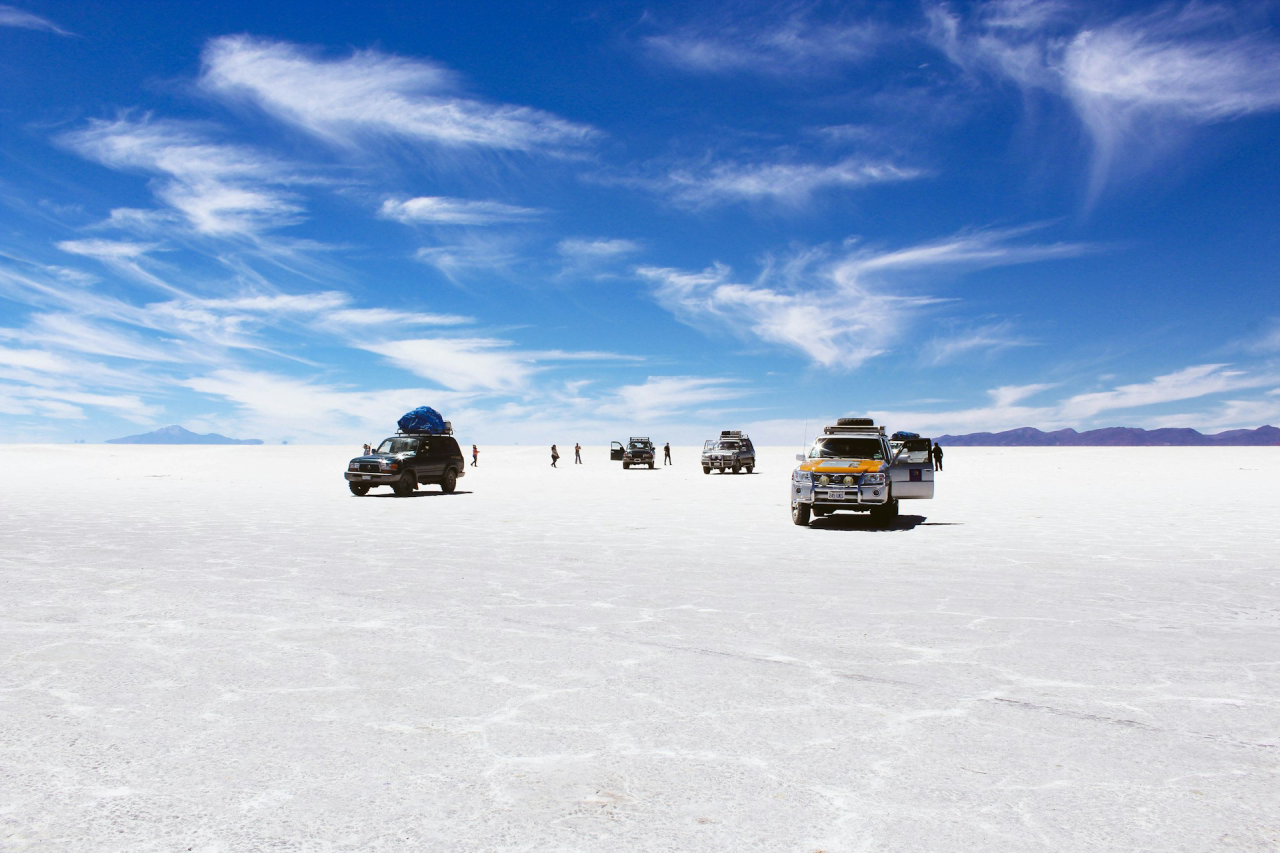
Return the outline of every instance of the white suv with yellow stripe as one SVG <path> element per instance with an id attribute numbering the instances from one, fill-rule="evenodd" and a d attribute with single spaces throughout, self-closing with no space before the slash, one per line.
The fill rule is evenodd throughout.
<path id="1" fill-rule="evenodd" d="M 905 445 L 892 447 L 883 427 L 877 427 L 869 418 L 845 418 L 824 429 L 807 454 L 796 454 L 801 464 L 793 473 L 791 488 L 791 513 L 794 524 L 808 526 L 812 515 L 821 517 L 837 511 L 869 512 L 878 523 L 891 523 L 897 518 L 899 499 L 929 499 L 933 497 L 934 474 L 928 439 L 915 439 Z"/>

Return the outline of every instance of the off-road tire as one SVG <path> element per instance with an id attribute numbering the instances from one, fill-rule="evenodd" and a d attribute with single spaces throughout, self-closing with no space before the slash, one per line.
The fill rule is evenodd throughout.
<path id="1" fill-rule="evenodd" d="M 752 465 L 746 465 L 745 468 L 747 474 L 752 474 L 753 472 L 754 466 Z"/>
<path id="2" fill-rule="evenodd" d="M 630 465 L 630 463 L 629 462 L 624 460 L 622 464 L 622 466 L 624 470 L 629 469 Z"/>
<path id="3" fill-rule="evenodd" d="M 368 492 L 371 486 L 349 481 L 348 483 L 351 493 L 357 496 L 365 496 Z"/>
<path id="4" fill-rule="evenodd" d="M 443 494 L 451 494 L 455 491 L 457 483 L 457 473 L 455 469 L 449 467 L 446 471 L 440 485 Z"/>
<path id="5" fill-rule="evenodd" d="M 711 472 L 711 468 L 708 466 L 703 466 L 702 470 L 703 470 L 704 474 L 709 475 Z"/>
<path id="6" fill-rule="evenodd" d="M 740 473 L 741 467 L 740 465 L 736 464 L 734 464 L 732 470 L 735 475 L 739 473 Z"/>
<path id="7" fill-rule="evenodd" d="M 392 487 L 395 494 L 402 497 L 411 495 L 417 489 L 417 484 L 415 476 L 410 472 L 405 472 L 400 479 L 395 482 Z"/>
<path id="8" fill-rule="evenodd" d="M 798 526 L 808 526 L 810 522 L 811 509 L 811 505 L 797 502 L 791 506 L 791 515 L 793 523 Z"/>
<path id="9" fill-rule="evenodd" d="M 648 468 L 652 471 L 655 467 L 655 463 L 651 462 L 649 464 L 648 462 Z"/>
<path id="10" fill-rule="evenodd" d="M 891 498 L 887 503 L 881 506 L 873 508 L 870 513 L 872 521 L 878 525 L 883 526 L 891 525 L 897 520 L 899 513 L 899 500 Z"/>

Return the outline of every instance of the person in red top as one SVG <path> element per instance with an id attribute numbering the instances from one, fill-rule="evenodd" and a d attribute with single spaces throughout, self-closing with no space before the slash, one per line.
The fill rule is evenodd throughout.
<path id="1" fill-rule="evenodd" d="M 471 464 L 472 467 L 478 467 L 478 459 L 479 451 L 477 446 L 473 443 L 472 449 L 473 461 Z"/>

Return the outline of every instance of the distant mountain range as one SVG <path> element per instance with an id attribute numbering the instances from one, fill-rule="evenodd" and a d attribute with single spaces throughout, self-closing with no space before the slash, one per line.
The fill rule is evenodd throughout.
<path id="1" fill-rule="evenodd" d="M 1172 428 L 1149 430 L 1138 428 L 1113 427 L 1079 432 L 1070 428 L 1048 432 L 1029 427 L 1014 429 L 996 433 L 982 432 L 963 435 L 943 435 L 934 439 L 936 444 L 956 446 L 1265 446 L 1280 445 L 1280 429 L 1267 425 L 1252 430 L 1238 429 L 1207 435 L 1190 428 Z"/>
<path id="2" fill-rule="evenodd" d="M 178 425 L 171 425 L 148 433 L 107 440 L 105 443 L 118 444 L 183 445 L 262 445 L 263 441 L 259 439 L 233 439 L 214 433 L 201 435 L 189 431 Z"/>

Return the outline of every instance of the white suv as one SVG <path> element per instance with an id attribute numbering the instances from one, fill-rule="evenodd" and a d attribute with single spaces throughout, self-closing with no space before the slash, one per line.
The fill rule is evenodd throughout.
<path id="1" fill-rule="evenodd" d="M 877 427 L 870 418 L 842 418 L 817 438 L 807 454 L 796 454 L 800 464 L 793 473 L 791 485 L 791 513 L 794 524 L 807 526 L 812 516 L 821 517 L 837 511 L 869 512 L 878 523 L 892 523 L 898 515 L 899 499 L 931 499 L 935 490 L 930 439 L 914 438 L 892 447 L 883 427 Z"/>

